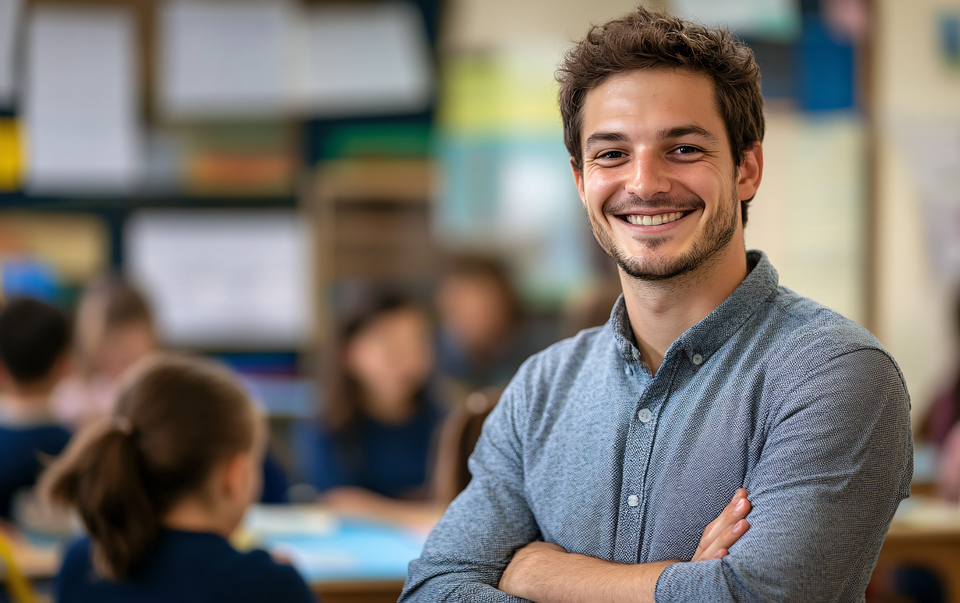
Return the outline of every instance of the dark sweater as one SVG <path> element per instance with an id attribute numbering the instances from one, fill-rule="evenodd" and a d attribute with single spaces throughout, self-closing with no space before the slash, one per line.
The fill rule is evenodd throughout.
<path id="1" fill-rule="evenodd" d="M 313 603 L 315 599 L 304 581 L 294 568 L 275 563 L 267 553 L 259 550 L 248 553 L 239 553 L 221 536 L 208 533 L 163 530 L 141 569 L 128 579 L 116 583 L 97 577 L 92 566 L 90 539 L 84 538 L 70 546 L 54 587 L 56 599 L 59 603 L 236 603 L 274 601 L 289 603 Z"/>
<path id="2" fill-rule="evenodd" d="M 0 518 L 10 519 L 12 497 L 17 491 L 35 485 L 38 476 L 44 468 L 43 457 L 57 455 L 63 450 L 70 438 L 70 433 L 61 426 L 53 424 L 23 425 L 8 425 L 0 424 Z"/>

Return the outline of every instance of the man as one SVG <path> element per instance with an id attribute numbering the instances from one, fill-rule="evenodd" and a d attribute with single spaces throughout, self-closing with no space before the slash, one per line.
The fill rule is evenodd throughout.
<path id="1" fill-rule="evenodd" d="M 691 601 L 861 601 L 893 512 L 909 491 L 912 463 L 908 395 L 896 364 L 867 331 L 827 309 L 778 285 L 778 275 L 762 252 L 744 252 L 743 228 L 747 207 L 761 182 L 763 119 L 758 68 L 750 51 L 726 34 L 642 9 L 594 29 L 566 56 L 559 75 L 561 111 L 574 178 L 598 243 L 618 262 L 624 292 L 605 327 L 583 332 L 531 358 L 520 370 L 489 419 L 470 464 L 473 480 L 434 529 L 419 560 L 412 562 L 402 600 L 413 601 Z"/>

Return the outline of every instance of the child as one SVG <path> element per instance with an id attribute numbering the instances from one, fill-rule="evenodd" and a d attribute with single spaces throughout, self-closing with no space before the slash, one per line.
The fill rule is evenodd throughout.
<path id="1" fill-rule="evenodd" d="M 55 422 L 48 410 L 48 399 L 58 380 L 66 372 L 69 331 L 66 319 L 56 308 L 34 299 L 22 298 L 11 301 L 0 313 L 0 358 L 3 364 L 0 374 L 4 394 L 0 400 L 0 518 L 10 520 L 13 497 L 19 491 L 33 486 L 42 469 L 42 457 L 58 455 L 67 444 L 71 433 Z"/>
<path id="2" fill-rule="evenodd" d="M 409 300 L 388 292 L 368 292 L 338 329 L 338 340 L 333 347 L 334 361 L 325 381 L 327 386 L 319 429 L 310 430 L 304 462 L 313 484 L 322 494 L 325 502 L 341 510 L 393 516 L 389 499 L 423 500 L 428 493 L 427 482 L 430 449 L 434 432 L 442 417 L 429 395 L 427 385 L 433 366 L 432 328 L 426 312 Z"/>
<path id="3" fill-rule="evenodd" d="M 78 428 L 111 414 L 119 378 L 127 369 L 159 348 L 159 340 L 148 300 L 136 287 L 119 275 L 110 274 L 93 281 L 86 289 L 78 306 L 75 353 L 78 371 L 60 383 L 53 395 L 53 410 L 62 421 Z M 264 459 L 264 484 L 261 503 L 288 503 L 285 472 L 269 453 Z"/>
<path id="4" fill-rule="evenodd" d="M 41 479 L 49 499 L 75 508 L 90 535 L 70 547 L 54 586 L 59 603 L 160 601 L 249 602 L 275 600 L 295 603 L 314 600 L 305 583 L 292 567 L 277 564 L 263 551 L 242 554 L 233 549 L 225 539 L 239 524 L 245 510 L 257 494 L 266 433 L 262 418 L 229 373 L 211 362 L 160 355 L 139 366 L 121 386 L 113 415 L 87 428 Z"/>
<path id="5" fill-rule="evenodd" d="M 63 381 L 54 393 L 53 410 L 61 420 L 75 427 L 81 427 L 110 413 L 115 395 L 117 380 L 124 371 L 139 360 L 157 349 L 158 343 L 151 312 L 145 297 L 124 279 L 116 275 L 108 275 L 92 282 L 84 292 L 77 309 L 75 350 L 77 373 Z"/>
<path id="6" fill-rule="evenodd" d="M 436 300 L 440 324 L 440 333 L 438 339 L 438 370 L 454 388 L 456 397 L 465 398 L 467 394 L 488 387 L 504 387 L 526 358 L 552 342 L 532 330 L 522 315 L 520 300 L 510 280 L 506 266 L 495 258 L 476 255 L 462 255 L 450 259 L 437 287 Z"/>

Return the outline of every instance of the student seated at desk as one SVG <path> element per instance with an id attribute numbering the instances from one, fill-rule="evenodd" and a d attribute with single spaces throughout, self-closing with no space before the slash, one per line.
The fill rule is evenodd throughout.
<path id="1" fill-rule="evenodd" d="M 57 382 L 66 371 L 69 330 L 65 317 L 55 308 L 35 299 L 21 298 L 11 301 L 0 313 L 0 358 L 3 364 L 0 375 L 4 393 L 0 398 L 0 518 L 10 521 L 14 494 L 33 486 L 43 468 L 43 456 L 55 456 L 63 450 L 70 438 L 70 433 L 52 417 L 48 408 L 49 397 Z"/>
<path id="2" fill-rule="evenodd" d="M 89 535 L 69 548 L 54 587 L 59 603 L 164 601 L 226 603 L 273 601 L 306 602 L 315 599 L 294 568 L 276 563 L 263 550 L 243 554 L 233 549 L 226 539 L 238 526 L 248 505 L 258 493 L 267 430 L 263 419 L 227 370 L 207 361 L 159 355 L 138 366 L 121 387 L 113 415 L 85 429 L 42 478 L 43 489 L 53 502 L 67 505 L 77 510 Z"/>
<path id="3" fill-rule="evenodd" d="M 84 291 L 76 312 L 75 372 L 60 382 L 53 394 L 52 407 L 55 414 L 63 421 L 78 428 L 109 415 L 112 411 L 119 379 L 131 366 L 160 348 L 160 341 L 148 298 L 130 282 L 118 274 L 107 274 L 92 281 Z M 288 503 L 286 475 L 278 462 L 269 453 L 264 459 L 263 489 L 261 503 Z"/>
<path id="4" fill-rule="evenodd" d="M 110 414 L 115 396 L 118 379 L 128 368 L 157 349 L 159 344 L 150 307 L 146 297 L 130 283 L 118 275 L 110 274 L 94 280 L 86 287 L 76 310 L 74 353 L 74 373 L 63 379 L 53 393 L 52 406 L 54 413 L 64 422 L 78 428 Z"/>
<path id="5" fill-rule="evenodd" d="M 299 434 L 301 463 L 324 502 L 339 510 L 402 520 L 417 520 L 417 513 L 405 516 L 397 499 L 422 502 L 428 496 L 427 478 L 431 445 L 435 430 L 441 420 L 441 412 L 428 393 L 428 383 L 433 367 L 432 327 L 426 312 L 410 299 L 384 291 L 366 291 L 342 322 L 333 349 L 334 357 L 326 377 L 327 388 L 319 425 L 310 425 Z"/>

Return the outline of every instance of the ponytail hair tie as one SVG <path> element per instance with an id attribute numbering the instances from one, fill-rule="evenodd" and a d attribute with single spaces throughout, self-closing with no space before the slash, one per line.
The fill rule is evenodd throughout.
<path id="1" fill-rule="evenodd" d="M 114 420 L 114 428 L 129 438 L 133 435 L 134 431 L 133 425 L 128 417 L 116 417 Z"/>

